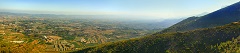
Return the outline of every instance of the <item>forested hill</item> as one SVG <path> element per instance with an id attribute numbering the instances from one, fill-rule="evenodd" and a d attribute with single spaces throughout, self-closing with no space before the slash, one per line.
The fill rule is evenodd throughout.
<path id="1" fill-rule="evenodd" d="M 237 44 L 240 42 L 239 39 L 240 38 L 236 39 L 238 37 L 240 37 L 240 22 L 235 22 L 222 26 L 211 28 L 199 29 L 182 33 L 179 32 L 173 33 L 156 34 L 156 36 L 147 36 L 142 38 L 134 39 L 127 40 L 123 41 L 116 42 L 103 44 L 98 46 L 80 50 L 75 52 L 90 53 L 96 53 L 94 52 L 100 53 L 104 53 L 111 52 L 116 53 L 114 52 L 121 53 L 154 53 L 158 52 L 157 53 L 161 52 L 161 53 L 165 52 L 178 53 L 201 53 L 207 53 L 226 52 L 236 52 L 236 53 L 240 52 L 240 44 Z"/>
<path id="2" fill-rule="evenodd" d="M 234 4 L 221 9 L 201 17 L 191 17 L 184 20 L 166 29 L 161 32 L 154 34 L 153 35 L 155 36 L 148 36 L 140 38 L 136 38 L 128 40 L 121 41 L 108 43 L 99 45 L 95 47 L 92 47 L 84 49 L 75 52 L 88 53 L 163 53 L 167 52 L 174 53 L 212 53 L 227 52 L 240 53 L 240 39 L 240 11 L 240 2 Z"/>
<path id="3" fill-rule="evenodd" d="M 233 22 L 239 21 L 240 19 L 240 2 L 238 2 L 234 4 L 221 9 L 211 13 L 204 16 L 198 17 L 190 17 L 170 27 L 158 33 L 173 32 L 181 32 L 191 30 L 202 28 L 209 28 L 213 27 L 220 26 Z"/>

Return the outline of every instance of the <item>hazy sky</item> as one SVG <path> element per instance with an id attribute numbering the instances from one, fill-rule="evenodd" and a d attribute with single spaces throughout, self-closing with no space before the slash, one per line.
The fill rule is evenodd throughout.
<path id="1" fill-rule="evenodd" d="M 47 13 L 54 14 L 52 13 L 59 14 L 78 15 L 124 15 L 151 16 L 159 17 L 163 18 L 176 17 L 186 17 L 195 15 L 200 14 L 206 12 L 212 12 L 221 8 L 237 2 L 240 0 L 0 0 L 0 11 L 18 12 L 37 13 L 42 13 L 49 14 Z"/>

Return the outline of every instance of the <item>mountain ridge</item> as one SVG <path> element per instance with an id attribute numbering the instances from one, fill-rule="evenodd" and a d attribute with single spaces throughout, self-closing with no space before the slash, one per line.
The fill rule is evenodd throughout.
<path id="1" fill-rule="evenodd" d="M 199 29 L 191 31 L 185 32 L 166 33 L 162 34 L 158 34 L 155 36 L 148 36 L 141 38 L 133 39 L 122 41 L 105 44 L 100 45 L 96 47 L 93 47 L 85 49 L 76 52 L 89 53 L 95 52 L 99 53 L 114 52 L 118 52 L 122 53 L 129 52 L 134 53 L 143 52 L 147 53 L 148 52 L 163 52 L 161 53 L 168 52 L 174 52 L 172 53 L 179 52 L 191 52 L 189 53 L 195 52 L 199 53 L 200 52 L 219 52 L 221 51 L 216 48 L 212 46 L 214 46 L 222 43 L 223 42 L 229 41 L 235 38 L 239 37 L 240 33 L 236 33 L 239 32 L 240 32 L 240 22 L 235 22 L 222 26 L 211 28 Z"/>
<path id="2" fill-rule="evenodd" d="M 234 4 L 218 10 L 208 14 L 204 16 L 198 17 L 190 17 L 170 27 L 158 33 L 162 34 L 160 33 L 171 32 L 182 32 L 186 31 L 191 30 L 202 28 L 209 28 L 223 25 L 233 22 L 239 21 L 240 19 L 240 2 L 238 2 Z"/>
<path id="3" fill-rule="evenodd" d="M 230 51 L 231 52 L 236 52 L 236 53 L 240 51 L 240 49 L 232 50 L 227 50 L 230 49 L 240 48 L 240 44 L 235 44 L 236 41 L 230 41 L 238 37 L 240 37 L 238 32 L 240 32 L 240 6 L 240 2 L 237 2 L 237 3 L 213 12 L 204 16 L 198 17 L 193 17 L 195 16 L 186 19 L 162 31 L 158 33 L 153 34 L 153 36 L 148 36 L 140 38 L 133 39 L 104 44 L 94 47 L 92 47 L 80 50 L 74 52 L 91 53 L 117 53 L 115 52 L 122 53 L 154 53 L 158 52 L 163 53 L 179 53 L 177 52 L 184 53 L 203 53 L 201 52 L 208 53 L 217 53 Z M 227 41 L 234 42 L 235 45 L 231 45 L 233 44 Z M 231 47 L 229 46 L 236 46 L 235 48 Z"/>

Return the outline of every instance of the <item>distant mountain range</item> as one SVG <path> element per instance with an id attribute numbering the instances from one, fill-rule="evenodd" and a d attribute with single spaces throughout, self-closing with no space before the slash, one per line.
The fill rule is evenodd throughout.
<path id="1" fill-rule="evenodd" d="M 239 21 L 240 19 L 240 3 L 238 3 L 240 2 L 236 3 L 232 5 L 226 7 L 216 11 L 208 14 L 204 16 L 198 17 L 190 17 L 170 27 L 160 32 L 160 33 L 171 32 L 182 32 L 196 29 L 203 28 L 210 28 L 212 27 L 224 25 L 229 23 Z"/>
<path id="2" fill-rule="evenodd" d="M 127 40 L 116 42 L 108 43 L 97 46 L 79 50 L 74 52 L 91 53 L 221 53 L 219 52 L 228 53 L 240 53 L 240 20 L 240 2 L 238 2 L 234 4 L 216 11 L 200 17 L 190 17 L 172 26 L 158 33 L 153 34 L 153 36 L 149 36 Z"/>

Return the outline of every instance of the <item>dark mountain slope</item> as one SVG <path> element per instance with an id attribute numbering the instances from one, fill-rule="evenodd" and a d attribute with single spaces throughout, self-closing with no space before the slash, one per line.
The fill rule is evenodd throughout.
<path id="1" fill-rule="evenodd" d="M 217 48 L 220 43 L 232 40 L 234 38 L 238 37 L 240 34 L 240 22 L 236 22 L 223 26 L 221 26 L 213 28 L 200 29 L 192 31 L 182 33 L 176 32 L 178 33 L 170 33 L 158 34 L 155 36 L 148 36 L 141 38 L 122 41 L 111 43 L 103 44 L 98 46 L 80 50 L 75 52 L 90 53 L 104 53 L 111 52 L 116 53 L 114 52 L 121 53 L 157 53 L 161 52 L 161 53 L 165 52 L 182 53 L 188 52 L 186 53 L 191 53 L 208 52 L 206 53 L 213 52 L 222 52 Z"/>
<path id="2" fill-rule="evenodd" d="M 201 17 L 191 17 L 176 24 L 166 29 L 159 33 L 172 32 L 181 32 L 185 31 L 192 30 L 200 28 L 209 28 L 223 25 L 233 22 L 239 21 L 240 19 L 240 2 L 238 2 L 234 4 L 229 6 L 216 11 Z"/>

